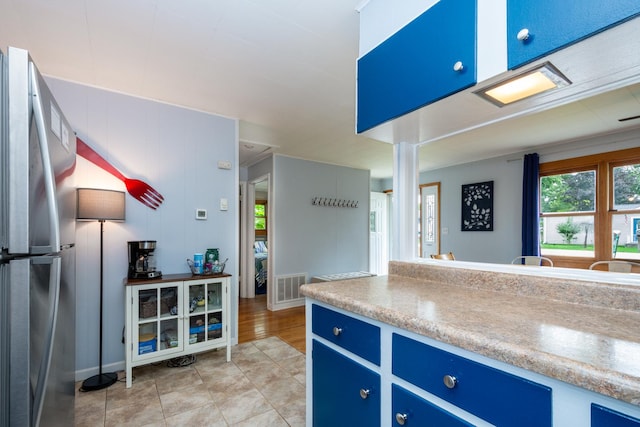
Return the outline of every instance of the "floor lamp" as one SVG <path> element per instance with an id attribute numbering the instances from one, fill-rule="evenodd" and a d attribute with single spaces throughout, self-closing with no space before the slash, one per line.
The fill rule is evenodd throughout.
<path id="1" fill-rule="evenodd" d="M 103 355 L 103 246 L 104 221 L 116 221 L 121 222 L 125 220 L 125 192 L 99 189 L 77 188 L 77 221 L 98 221 L 100 224 L 100 301 L 99 338 L 100 342 L 99 347 L 99 373 L 85 380 L 82 385 L 81 391 L 86 391 L 99 390 L 110 386 L 117 381 L 117 373 L 103 373 L 102 359 Z"/>

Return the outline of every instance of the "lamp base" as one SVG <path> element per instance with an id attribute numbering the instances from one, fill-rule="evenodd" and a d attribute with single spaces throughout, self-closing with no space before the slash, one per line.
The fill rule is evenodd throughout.
<path id="1" fill-rule="evenodd" d="M 114 384 L 117 380 L 117 373 L 104 373 L 95 375 L 83 381 L 80 391 L 93 391 L 103 389 L 109 387 Z"/>

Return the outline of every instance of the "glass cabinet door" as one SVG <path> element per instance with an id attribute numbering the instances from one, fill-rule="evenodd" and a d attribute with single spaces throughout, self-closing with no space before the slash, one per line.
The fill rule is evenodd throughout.
<path id="1" fill-rule="evenodd" d="M 151 285 L 139 287 L 134 293 L 134 303 L 133 328 L 138 332 L 133 334 L 133 354 L 135 358 L 154 356 L 160 352 L 180 351 L 183 345 L 182 331 L 179 325 L 179 319 L 181 309 L 180 286 L 169 284 L 165 286 Z"/>
<path id="2" fill-rule="evenodd" d="M 223 287 L 221 282 L 195 281 L 189 284 L 187 288 L 187 302 L 189 315 L 188 318 L 188 345 L 196 345 L 202 343 L 206 343 L 223 337 Z"/>

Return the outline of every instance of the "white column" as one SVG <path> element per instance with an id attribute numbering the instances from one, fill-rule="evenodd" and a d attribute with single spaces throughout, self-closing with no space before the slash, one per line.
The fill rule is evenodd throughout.
<path id="1" fill-rule="evenodd" d="M 393 186 L 393 217 L 392 248 L 391 259 L 402 261 L 411 260 L 417 256 L 418 237 L 417 232 L 418 210 L 418 176 L 419 172 L 418 145 L 406 142 L 394 143 Z"/>

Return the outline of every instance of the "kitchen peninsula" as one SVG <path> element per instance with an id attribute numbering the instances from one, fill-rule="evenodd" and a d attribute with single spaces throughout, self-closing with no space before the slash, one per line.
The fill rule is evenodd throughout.
<path id="1" fill-rule="evenodd" d="M 359 425 L 421 425 L 426 420 L 442 420 L 436 425 L 640 426 L 640 275 L 586 271 L 573 269 L 486 264 L 451 261 L 422 260 L 414 262 L 389 262 L 389 276 L 304 285 L 301 290 L 307 298 L 307 391 L 308 425 L 328 425 L 334 416 L 349 417 Z"/>

